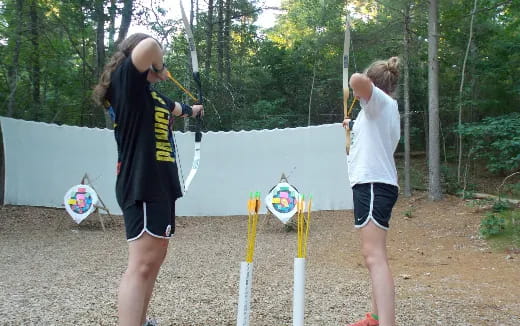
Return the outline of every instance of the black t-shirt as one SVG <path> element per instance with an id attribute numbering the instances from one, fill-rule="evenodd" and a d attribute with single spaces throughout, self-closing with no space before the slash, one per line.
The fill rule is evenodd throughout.
<path id="1" fill-rule="evenodd" d="M 116 195 L 118 202 L 122 209 L 126 208 L 138 201 L 173 201 L 182 196 L 182 192 L 179 180 L 172 136 L 170 132 L 171 112 L 174 107 L 174 102 L 150 88 L 150 84 L 147 80 L 147 72 L 139 73 L 129 57 L 121 63 L 111 75 L 111 83 L 107 93 L 107 97 L 115 113 L 115 128 L 114 132 L 118 150 L 118 159 L 116 189 Z"/>

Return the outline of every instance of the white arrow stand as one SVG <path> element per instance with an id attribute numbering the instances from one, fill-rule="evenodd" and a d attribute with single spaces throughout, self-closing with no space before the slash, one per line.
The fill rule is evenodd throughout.
<path id="1" fill-rule="evenodd" d="M 250 308 L 251 294 L 252 286 L 253 262 L 249 263 L 245 261 L 241 262 L 240 269 L 239 299 L 238 304 L 237 322 L 237 326 L 249 326 Z"/>
<path id="2" fill-rule="evenodd" d="M 293 326 L 304 326 L 304 317 L 305 295 L 305 258 L 294 258 L 294 278 L 293 301 Z"/>

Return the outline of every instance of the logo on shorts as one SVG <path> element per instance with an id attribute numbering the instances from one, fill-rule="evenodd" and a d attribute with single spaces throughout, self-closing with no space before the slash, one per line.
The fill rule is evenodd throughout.
<path id="1" fill-rule="evenodd" d="M 168 237 L 171 235 L 171 225 L 168 225 L 165 231 L 165 236 Z"/>

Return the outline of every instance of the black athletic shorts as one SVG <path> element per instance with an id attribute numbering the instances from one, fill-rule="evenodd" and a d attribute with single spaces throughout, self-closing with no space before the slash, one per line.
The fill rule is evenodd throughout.
<path id="1" fill-rule="evenodd" d="M 135 204 L 123 210 L 127 240 L 130 241 L 137 239 L 145 232 L 157 238 L 170 239 L 175 231 L 175 201 L 151 202 L 136 201 Z"/>
<path id="2" fill-rule="evenodd" d="M 386 230 L 389 228 L 389 223 L 391 216 L 392 209 L 396 202 L 398 197 L 398 187 L 396 186 L 382 183 L 365 183 L 363 184 L 357 184 L 352 188 L 353 192 L 355 227 L 360 228 L 366 225 L 371 220 L 378 226 Z"/>

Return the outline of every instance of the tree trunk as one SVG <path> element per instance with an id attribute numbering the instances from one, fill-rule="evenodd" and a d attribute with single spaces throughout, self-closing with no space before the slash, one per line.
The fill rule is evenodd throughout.
<path id="1" fill-rule="evenodd" d="M 438 0 L 430 0 L 428 26 L 428 60 L 429 64 L 428 83 L 429 103 L 428 107 L 429 113 L 429 145 L 428 149 L 429 155 L 428 159 L 429 175 L 429 183 L 428 187 L 430 200 L 440 200 L 442 196 L 440 181 L 440 157 L 439 134 L 439 126 L 438 75 L 439 71 L 438 56 L 438 40 L 439 36 L 438 27 Z"/>
<path id="2" fill-rule="evenodd" d="M 103 70 L 105 59 L 105 47 L 104 43 L 105 39 L 104 37 L 105 33 L 104 30 L 105 18 L 104 11 L 103 0 L 96 0 L 95 14 L 97 27 L 96 28 L 96 62 L 95 77 L 98 78 Z"/>
<path id="3" fill-rule="evenodd" d="M 13 22 L 14 26 L 14 31 L 13 36 L 8 39 L 8 43 L 14 42 L 12 62 L 8 69 L 8 75 L 9 93 L 7 103 L 8 108 L 7 113 L 7 117 L 13 117 L 16 109 L 16 102 L 15 98 L 18 82 L 19 60 L 20 51 L 21 45 L 21 32 L 23 21 L 23 0 L 16 0 L 15 7 L 15 15 L 16 19 Z"/>
<path id="4" fill-rule="evenodd" d="M 224 59 L 225 81 L 229 85 L 231 81 L 231 60 L 230 56 L 231 40 L 231 18 L 232 14 L 231 9 L 231 4 L 232 0 L 226 0 L 225 7 L 225 15 L 224 38 Z"/>
<path id="5" fill-rule="evenodd" d="M 410 44 L 409 39 L 410 10 L 410 3 L 405 3 L 404 30 L 404 46 L 403 53 L 404 89 L 404 139 L 404 194 L 406 197 L 410 197 L 412 193 L 411 192 L 410 171 L 411 167 L 410 160 L 410 154 L 411 150 L 410 145 L 410 109 L 409 86 L 409 48 Z"/>
<path id="6" fill-rule="evenodd" d="M 97 81 L 103 71 L 105 62 L 105 34 L 104 27 L 106 19 L 104 12 L 104 0 L 96 0 L 96 4 L 95 13 L 97 26 L 96 29 L 96 62 L 95 77 Z M 105 128 L 109 129 L 113 129 L 113 124 L 110 117 L 104 108 L 98 108 L 103 110 L 104 114 Z M 111 16 L 110 19 L 114 19 Z"/>
<path id="7" fill-rule="evenodd" d="M 460 88 L 459 89 L 459 99 L 458 122 L 458 126 L 460 130 L 462 123 L 462 99 L 464 83 L 465 76 L 465 72 L 466 64 L 471 44 L 473 32 L 473 25 L 477 4 L 477 0 L 475 0 L 473 9 L 471 13 L 470 28 L 468 42 L 462 67 Z M 457 180 L 460 184 L 461 180 L 461 167 L 462 163 L 463 143 L 463 137 L 459 132 L 458 137 L 458 159 L 457 176 Z"/>
<path id="8" fill-rule="evenodd" d="M 30 40 L 32 48 L 31 51 L 31 74 L 30 78 L 32 82 L 32 99 L 33 103 L 32 110 L 33 115 L 32 115 L 31 119 L 38 121 L 40 120 L 41 112 L 41 102 L 40 91 L 41 73 L 40 60 L 39 51 L 40 53 L 39 44 L 39 22 L 38 15 L 37 0 L 32 0 L 30 4 L 30 21 L 29 25 L 30 35 Z"/>
<path id="9" fill-rule="evenodd" d="M 81 27 L 80 31 L 81 45 L 80 49 L 81 53 L 81 58 L 83 58 L 81 68 L 81 76 L 82 90 L 86 89 L 86 72 L 87 68 L 86 63 L 87 58 L 86 57 L 86 41 L 85 37 L 86 21 L 85 13 L 82 9 L 87 7 L 84 0 L 80 0 L 81 16 Z M 90 115 L 91 107 L 90 105 L 86 105 L 85 101 L 85 97 L 82 91 L 81 104 L 81 117 L 80 121 L 82 126 L 89 126 L 89 124 L 91 117 Z"/>
<path id="10" fill-rule="evenodd" d="M 213 30 L 213 18 L 214 4 L 213 0 L 209 0 L 208 3 L 207 23 L 206 44 L 205 66 L 206 71 L 210 71 L 211 59 L 213 42 L 212 44 Z"/>
<path id="11" fill-rule="evenodd" d="M 127 36 L 128 30 L 130 26 L 133 12 L 133 0 L 124 0 L 124 6 L 122 12 L 121 22 L 119 31 L 118 38 L 115 45 L 117 47 Z"/>
<path id="12" fill-rule="evenodd" d="M 218 24 L 218 29 L 217 60 L 217 68 L 218 80 L 221 81 L 223 80 L 223 70 L 224 72 L 223 64 L 224 32 L 224 3 L 223 5 L 224 0 L 217 0 Z"/>
<path id="13" fill-rule="evenodd" d="M 115 21 L 117 13 L 116 0 L 110 0 L 109 15 L 109 24 L 108 33 L 109 31 L 108 40 L 108 49 L 110 55 L 114 52 L 115 40 Z"/>

